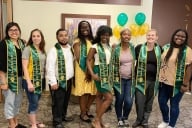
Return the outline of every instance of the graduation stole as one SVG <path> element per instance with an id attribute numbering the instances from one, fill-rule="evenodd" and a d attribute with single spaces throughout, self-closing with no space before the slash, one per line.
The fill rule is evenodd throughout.
<path id="1" fill-rule="evenodd" d="M 175 80 L 173 81 L 175 81 L 173 93 L 173 96 L 177 94 L 180 90 L 181 85 L 182 85 L 185 74 L 186 66 L 185 67 L 186 63 L 186 59 L 187 47 L 186 45 L 184 49 L 182 52 L 182 57 L 179 61 L 177 58 L 176 68 L 177 67 L 175 76 Z M 166 50 L 170 48 L 170 44 L 168 44 L 164 46 L 163 49 Z"/>
<path id="2" fill-rule="evenodd" d="M 60 44 L 58 42 L 57 44 L 56 42 L 55 47 L 57 51 L 57 59 L 58 73 L 58 82 L 60 87 L 68 89 L 65 87 L 67 87 L 66 74 L 65 60 L 63 52 Z"/>
<path id="3" fill-rule="evenodd" d="M 31 52 L 32 64 L 33 69 L 32 72 L 33 76 L 32 74 L 33 78 L 32 79 L 34 87 L 35 87 L 35 89 L 34 93 L 39 94 L 41 94 L 41 90 L 42 92 L 41 88 L 42 86 L 40 85 L 42 85 L 41 70 L 41 65 L 39 55 L 36 49 L 32 44 L 30 47 Z"/>
<path id="4" fill-rule="evenodd" d="M 107 65 L 107 63 L 105 51 L 102 45 L 101 44 L 97 44 L 99 59 L 99 67 L 100 71 L 99 75 L 100 73 L 101 83 L 101 88 L 107 88 L 105 89 L 110 90 L 109 85 L 110 85 L 109 74 L 109 65 Z"/>
<path id="5" fill-rule="evenodd" d="M 121 43 L 117 45 L 114 50 L 112 54 L 113 58 L 112 56 L 113 74 L 112 80 L 113 82 L 113 86 L 121 95 L 121 77 L 119 72 L 120 66 L 120 56 L 122 48 L 121 44 L 122 45 Z M 132 67 L 132 81 L 131 94 L 132 92 L 131 96 L 135 95 L 134 94 L 135 88 L 135 62 L 136 58 L 135 55 L 135 51 L 134 47 L 130 42 L 129 45 L 129 49 L 133 58 Z"/>
<path id="6" fill-rule="evenodd" d="M 81 41 L 80 46 L 80 54 L 79 65 L 81 69 L 85 72 L 86 70 L 86 65 L 87 51 L 87 45 L 85 41 Z"/>
<path id="7" fill-rule="evenodd" d="M 15 46 L 11 40 L 5 40 L 5 41 L 7 45 L 7 79 L 9 87 L 13 92 L 18 92 L 18 75 L 17 66 L 18 68 L 17 59 L 17 54 Z M 24 50 L 24 45 L 22 41 L 20 40 L 18 40 L 19 46 L 22 52 L 23 48 Z"/>
<path id="8" fill-rule="evenodd" d="M 137 69 L 136 84 L 136 88 L 138 88 L 145 96 L 146 84 L 146 77 L 147 55 L 147 48 L 146 43 L 142 45 L 139 53 L 138 62 Z M 161 61 L 161 51 L 160 46 L 159 46 L 155 44 L 154 50 L 155 52 L 157 63 L 157 69 L 156 78 L 154 90 L 155 91 L 154 95 L 158 94 L 157 93 L 158 86 L 159 81 L 158 80 L 160 67 Z"/>

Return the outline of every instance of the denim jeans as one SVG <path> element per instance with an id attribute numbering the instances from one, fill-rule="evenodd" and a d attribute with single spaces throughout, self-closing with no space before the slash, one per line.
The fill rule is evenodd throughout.
<path id="1" fill-rule="evenodd" d="M 40 99 L 41 95 L 37 94 L 36 94 L 33 92 L 29 92 L 28 90 L 28 86 L 26 80 L 23 80 L 23 88 L 24 88 L 29 102 L 28 111 L 29 114 L 35 114 L 37 109 L 38 109 L 38 103 Z"/>
<path id="2" fill-rule="evenodd" d="M 179 104 L 182 98 L 183 94 L 183 93 L 180 92 L 174 96 L 172 96 L 173 92 L 173 86 L 167 85 L 163 83 L 160 83 L 158 99 L 159 104 L 161 112 L 163 117 L 163 121 L 170 124 L 169 125 L 169 126 L 174 127 L 175 127 L 177 119 L 178 119 L 179 113 L 180 109 L 179 111 Z M 170 109 L 167 103 L 169 99 L 170 101 Z M 170 114 L 170 118 L 169 116 Z"/>
<path id="3" fill-rule="evenodd" d="M 123 79 L 122 77 L 121 82 L 121 93 L 120 93 L 116 90 L 114 89 L 116 101 L 115 99 L 115 109 L 118 121 L 119 120 L 124 120 L 128 119 L 129 114 L 131 110 L 133 102 L 133 100 L 131 96 L 131 86 L 132 82 L 131 84 L 132 81 L 129 79 Z"/>

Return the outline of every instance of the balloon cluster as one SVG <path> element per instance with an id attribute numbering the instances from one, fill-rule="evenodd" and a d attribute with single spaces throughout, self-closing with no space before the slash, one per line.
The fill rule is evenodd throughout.
<path id="1" fill-rule="evenodd" d="M 135 21 L 136 23 L 131 24 L 130 27 L 129 27 L 133 37 L 134 35 L 135 37 L 141 35 L 141 36 L 146 34 L 149 29 L 149 26 L 146 22 L 145 24 L 146 17 L 144 13 L 140 12 L 138 13 L 137 13 L 135 17 Z M 120 13 L 117 17 L 117 21 L 118 25 L 116 25 L 113 29 L 113 34 L 118 40 L 120 37 L 120 32 L 123 26 L 125 26 L 125 25 L 128 21 L 128 17 L 126 13 Z"/>
<path id="2" fill-rule="evenodd" d="M 131 24 L 130 26 L 130 30 L 132 34 L 132 36 L 133 36 L 137 37 L 135 36 L 141 36 L 146 34 L 149 29 L 149 26 L 146 22 L 145 24 L 146 17 L 144 13 L 140 12 L 136 14 L 135 19 L 136 24 Z"/>

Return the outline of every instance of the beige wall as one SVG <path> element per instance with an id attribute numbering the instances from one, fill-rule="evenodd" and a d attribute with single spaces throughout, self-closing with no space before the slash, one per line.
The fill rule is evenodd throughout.
<path id="1" fill-rule="evenodd" d="M 22 30 L 22 37 L 26 40 L 28 40 L 30 31 L 35 28 L 38 28 L 42 30 L 44 34 L 46 42 L 46 50 L 49 50 L 56 42 L 55 33 L 58 28 L 60 28 L 61 24 L 61 14 L 64 13 L 83 14 L 104 15 L 111 15 L 111 26 L 112 28 L 117 25 L 117 20 L 116 20 L 119 13 L 123 12 L 127 14 L 128 16 L 128 21 L 126 25 L 124 25 L 128 27 L 130 24 L 134 23 L 134 19 L 135 15 L 139 12 L 141 12 L 145 13 L 146 17 L 146 24 L 147 22 L 150 26 L 151 25 L 151 21 L 152 11 L 153 0 L 143 0 L 142 5 L 140 6 L 115 5 L 99 4 L 83 4 L 75 3 L 53 2 L 35 1 L 19 0 L 13 0 L 13 19 L 14 21 L 19 23 Z M 134 38 L 133 38 L 132 42 L 136 43 L 139 43 L 145 41 L 145 36 Z M 117 42 L 116 38 L 112 37 L 111 42 Z"/>

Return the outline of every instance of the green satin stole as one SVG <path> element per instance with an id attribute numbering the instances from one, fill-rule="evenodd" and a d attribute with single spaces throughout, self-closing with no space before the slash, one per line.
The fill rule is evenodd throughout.
<path id="1" fill-rule="evenodd" d="M 115 48 L 112 53 L 112 61 L 113 71 L 112 75 L 113 73 L 112 78 L 114 90 L 115 88 L 120 94 L 121 92 L 121 77 L 119 72 L 120 66 L 120 56 L 122 49 L 121 43 L 119 44 L 115 47 Z M 135 55 L 135 51 L 134 47 L 130 42 L 129 45 L 129 49 L 133 58 L 132 67 L 132 80 L 131 95 L 132 96 L 134 95 L 135 87 L 135 59 L 136 59 Z"/>
<path id="2" fill-rule="evenodd" d="M 33 67 L 32 65 L 33 69 L 33 79 L 32 79 L 34 87 L 35 87 L 35 89 L 34 93 L 39 94 L 41 94 L 42 81 L 41 74 L 41 65 L 39 55 L 36 49 L 32 44 L 30 47 L 31 51 L 32 61 Z"/>
<path id="3" fill-rule="evenodd" d="M 65 61 L 64 54 L 62 50 L 61 46 L 58 42 L 57 44 L 56 42 L 55 47 L 57 51 L 57 59 L 58 73 L 58 82 L 60 87 L 68 89 L 67 88 L 66 72 Z"/>
<path id="4" fill-rule="evenodd" d="M 99 59 L 99 66 L 100 72 L 101 84 L 101 88 L 106 88 L 107 90 L 111 90 L 109 76 L 109 65 L 107 63 L 105 51 L 102 45 L 101 44 L 97 44 Z M 111 51 L 110 47 L 109 48 Z"/>
<path id="5" fill-rule="evenodd" d="M 177 67 L 175 77 L 175 83 L 173 92 L 173 96 L 177 94 L 180 90 L 181 85 L 182 85 L 185 74 L 186 66 L 185 67 L 186 63 L 186 57 L 187 51 L 187 47 L 186 45 L 183 51 L 181 56 L 183 57 L 179 60 L 177 60 L 176 67 Z M 163 48 L 164 50 L 168 50 L 170 48 L 170 44 L 166 44 Z"/>
<path id="6" fill-rule="evenodd" d="M 13 92 L 18 92 L 18 75 L 17 66 L 18 68 L 17 59 L 17 55 L 15 46 L 11 40 L 5 40 L 7 45 L 7 79 L 9 87 Z M 22 52 L 23 48 L 24 50 L 24 45 L 22 41 L 20 40 L 18 40 L 19 46 Z"/>
<path id="7" fill-rule="evenodd" d="M 146 76 L 147 60 L 147 48 L 146 43 L 142 45 L 139 53 L 138 60 L 137 70 L 136 83 L 136 88 L 139 89 L 145 96 L 146 84 Z M 155 52 L 157 63 L 156 81 L 155 82 L 154 93 L 155 91 L 154 95 L 158 94 L 157 93 L 159 82 L 159 78 L 158 80 L 160 67 L 161 61 L 161 49 L 159 45 L 155 44 L 154 50 Z"/>
<path id="8" fill-rule="evenodd" d="M 86 42 L 81 42 L 80 45 L 80 54 L 79 65 L 81 69 L 85 72 L 86 70 L 86 65 L 87 51 L 87 46 Z"/>

